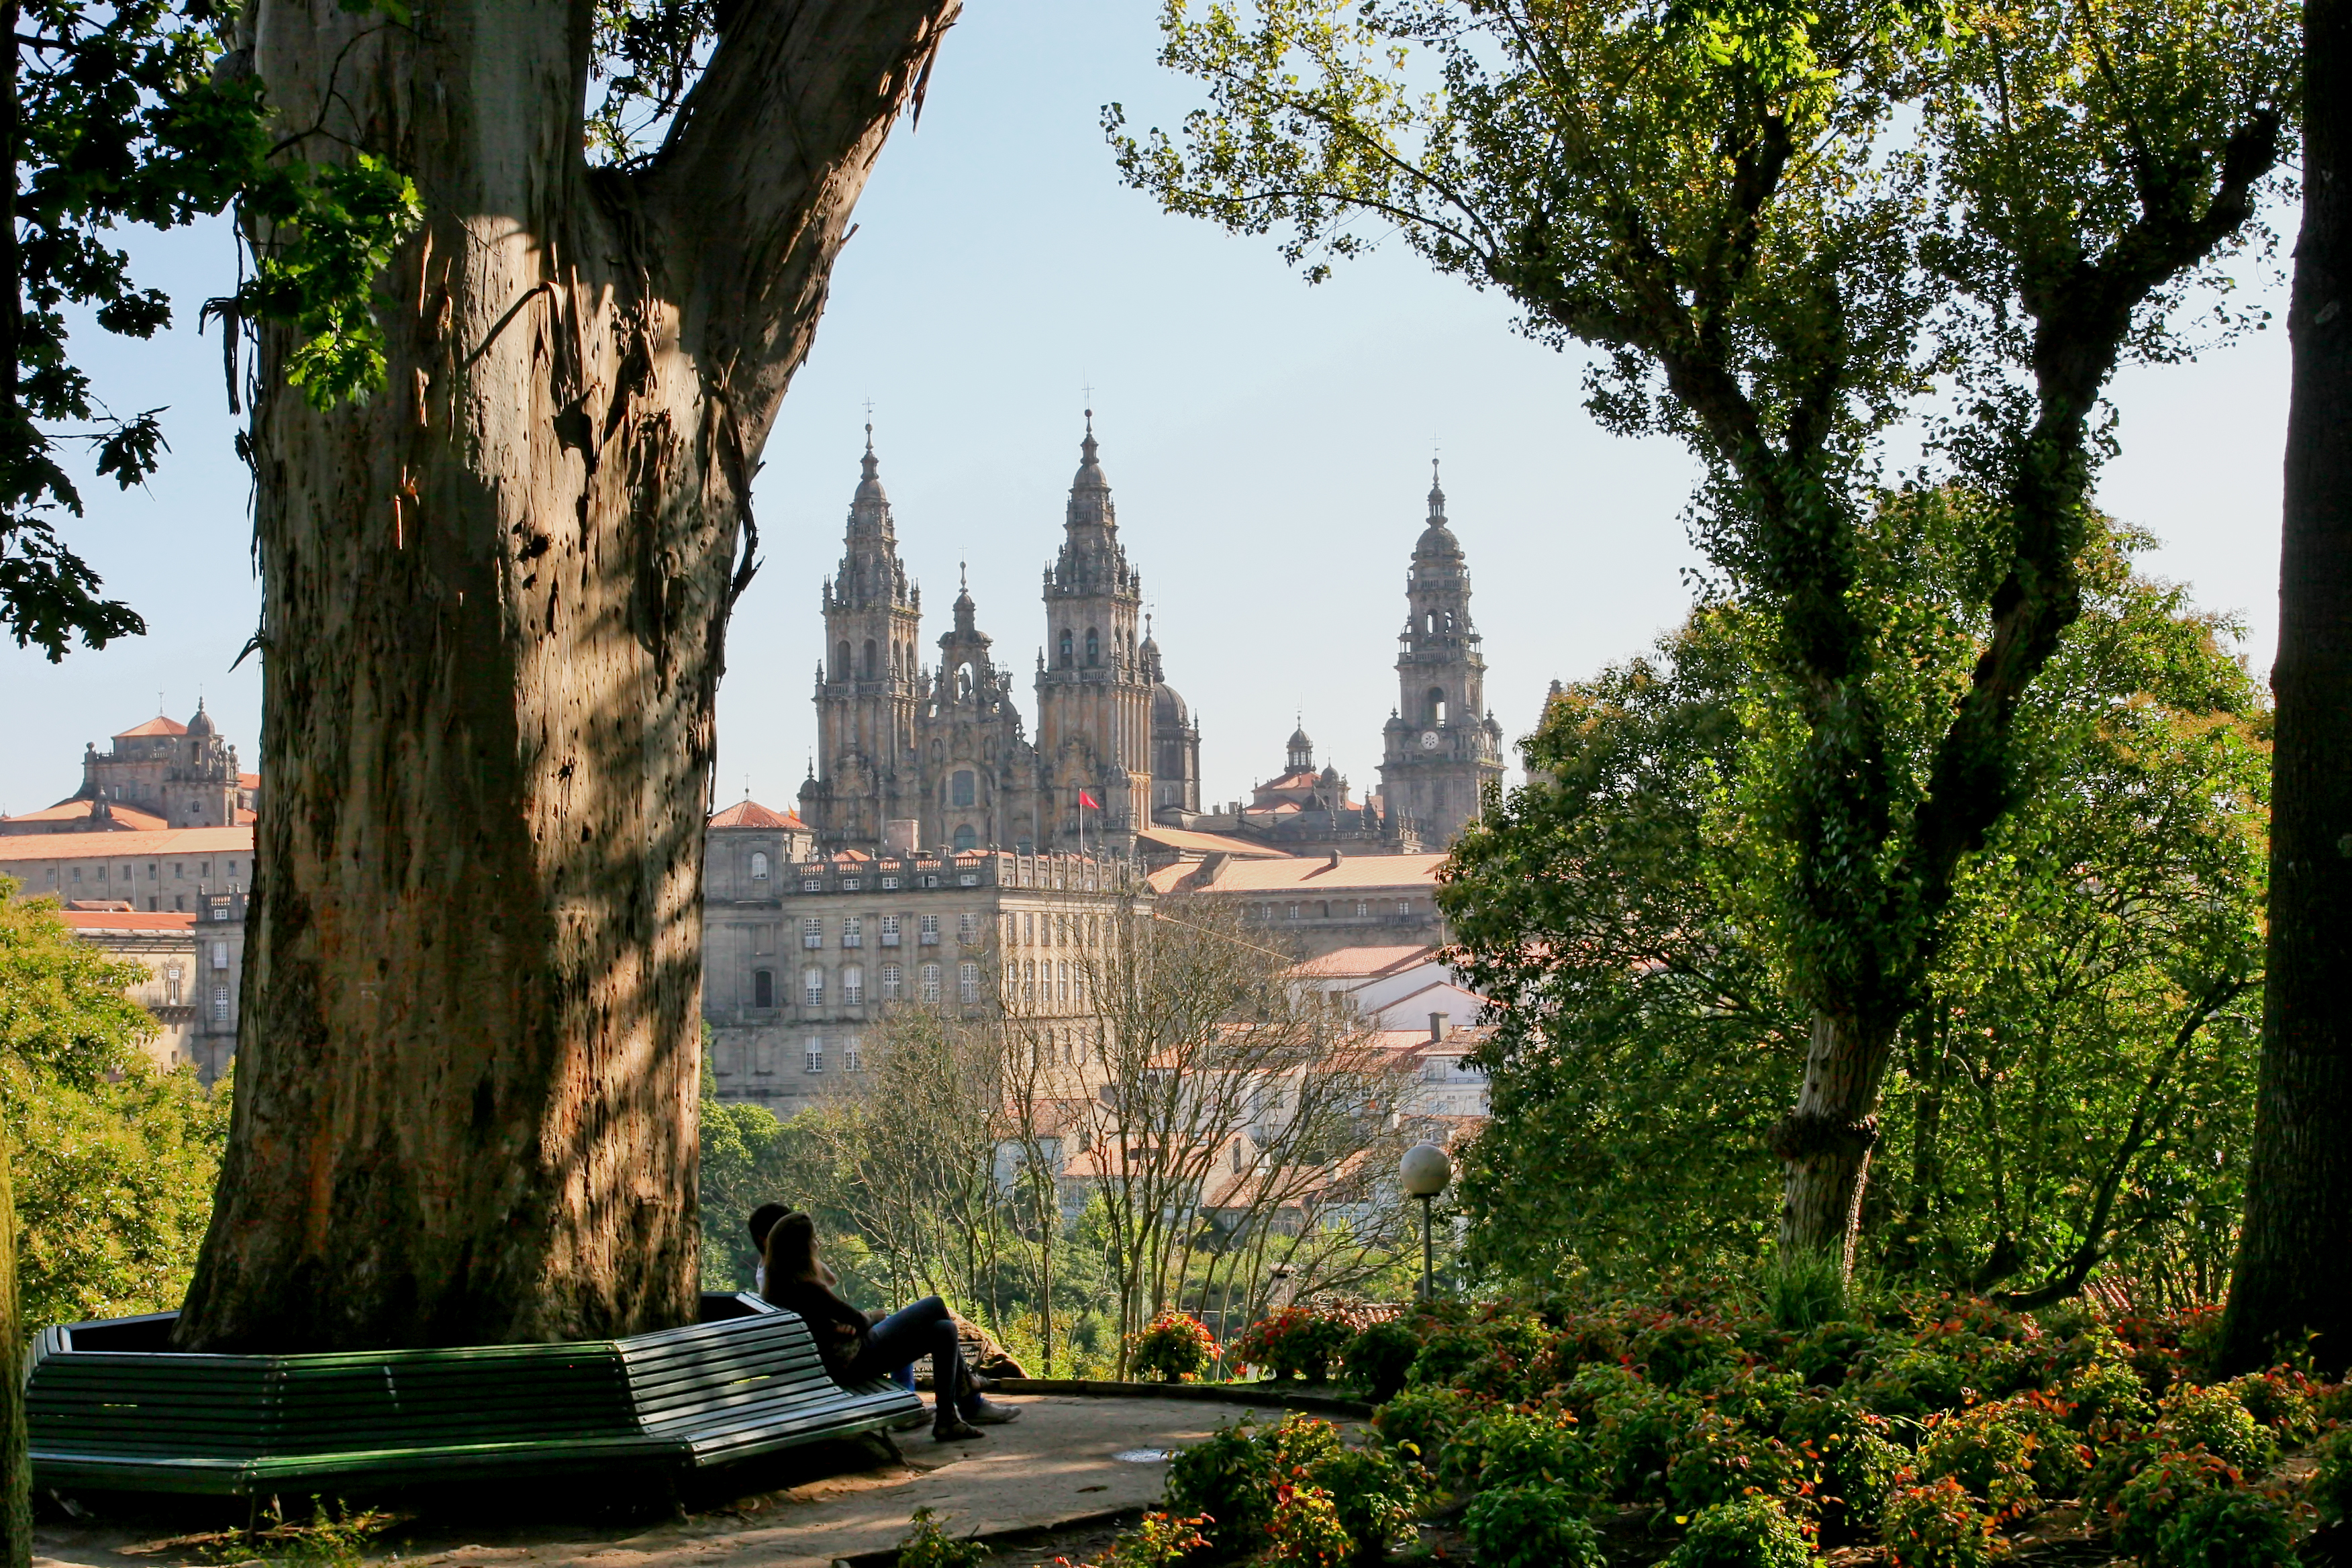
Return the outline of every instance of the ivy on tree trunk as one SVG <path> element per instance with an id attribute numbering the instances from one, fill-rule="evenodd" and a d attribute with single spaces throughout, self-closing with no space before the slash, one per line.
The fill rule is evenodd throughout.
<path id="1" fill-rule="evenodd" d="M 723 10 L 718 41 L 657 153 L 635 168 L 592 169 L 582 150 L 595 8 L 585 0 L 439 0 L 393 15 L 259 0 L 247 17 L 252 62 L 285 126 L 316 126 L 307 155 L 366 148 L 414 179 L 425 220 L 377 279 L 386 387 L 362 404 L 320 410 L 286 384 L 295 330 L 264 322 L 251 437 L 264 597 L 264 772 L 233 1128 L 218 1199 L 176 1341 L 189 1350 L 280 1350 L 548 1341 L 631 1333 L 692 1321 L 697 1288 L 696 1149 L 702 837 L 726 616 L 757 564 L 749 487 L 788 382 L 807 351 L 855 201 L 897 113 L 916 93 L 959 0 L 748 0 Z"/>

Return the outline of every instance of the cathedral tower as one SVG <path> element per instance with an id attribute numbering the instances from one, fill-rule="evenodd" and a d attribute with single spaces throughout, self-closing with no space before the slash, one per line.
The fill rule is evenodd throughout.
<path id="1" fill-rule="evenodd" d="M 1502 779 L 1501 729 L 1484 705 L 1482 639 L 1473 628 L 1469 609 L 1471 591 L 1463 552 L 1445 518 L 1444 495 L 1433 461 L 1428 521 L 1415 546 L 1407 578 L 1408 619 L 1399 640 L 1400 703 L 1387 724 L 1381 774 L 1384 807 L 1393 826 L 1401 814 L 1412 819 L 1423 841 L 1433 848 L 1444 846 L 1479 812 L 1484 785 Z"/>
<path id="2" fill-rule="evenodd" d="M 1099 805 L 1082 808 L 1087 844 L 1131 852 L 1136 830 L 1150 820 L 1153 683 L 1143 664 L 1137 636 L 1141 600 L 1139 574 L 1129 569 L 1118 537 L 1109 487 L 1098 461 L 1089 409 L 1080 463 L 1066 503 L 1065 544 L 1043 580 L 1047 640 L 1037 676 L 1043 828 L 1040 848 L 1076 848 L 1081 832 L 1081 789 Z"/>
<path id="3" fill-rule="evenodd" d="M 939 640 L 940 658 L 930 695 L 918 725 L 925 785 L 921 844 L 956 850 L 1034 846 L 1037 840 L 1037 753 L 1024 737 L 1022 718 L 1013 695 L 1013 674 L 992 664 L 990 638 L 977 628 L 975 605 L 966 584 L 953 605 L 953 627 Z"/>
<path id="4" fill-rule="evenodd" d="M 869 424 L 862 474 L 848 516 L 844 555 L 835 576 L 824 584 L 822 595 L 828 656 L 817 670 L 818 749 L 816 773 L 801 791 L 802 813 L 825 848 L 850 847 L 872 849 L 882 843 L 886 821 L 920 817 L 923 795 L 914 729 L 924 693 L 917 658 L 920 591 L 911 586 L 897 553 L 893 518 L 878 474 Z"/>

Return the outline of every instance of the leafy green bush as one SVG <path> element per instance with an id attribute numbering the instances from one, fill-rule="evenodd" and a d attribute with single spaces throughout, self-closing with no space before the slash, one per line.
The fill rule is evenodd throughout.
<path id="1" fill-rule="evenodd" d="M 1780 1441 L 1713 1410 L 1702 1413 L 1680 1436 L 1664 1476 L 1668 1497 L 1679 1513 L 1695 1514 L 1738 1499 L 1752 1490 L 1773 1496 L 1793 1498 L 1801 1494 L 1806 1468 L 1801 1458 Z"/>
<path id="2" fill-rule="evenodd" d="M 1665 1568 L 1808 1568 L 1815 1555 L 1801 1529 L 1776 1499 L 1758 1495 L 1711 1505 L 1690 1519 L 1685 1538 L 1665 1561 Z"/>
<path id="3" fill-rule="evenodd" d="M 1783 1425 L 1781 1437 L 1794 1447 L 1819 1459 L 1823 1485 L 1822 1510 L 1823 1529 L 1850 1530 L 1875 1523 L 1885 1493 L 1911 1461 L 1911 1455 L 1889 1438 L 1890 1423 L 1845 1398 L 1833 1394 L 1809 1399 L 1792 1409 Z"/>
<path id="4" fill-rule="evenodd" d="M 2025 1395 L 1936 1416 L 1919 1450 L 1919 1475 L 1924 1480 L 1951 1476 L 2004 1519 L 2020 1513 L 2039 1498 L 2066 1494 L 2086 1471 L 2079 1446 L 2052 1408 Z"/>
<path id="5" fill-rule="evenodd" d="M 2352 1518 L 2352 1430 L 2338 1430 L 2328 1435 L 2315 1448 L 2316 1466 L 2307 1484 L 2307 1497 L 2322 1521 L 2334 1526 Z"/>
<path id="6" fill-rule="evenodd" d="M 2070 1422 L 2079 1427 L 2087 1428 L 2095 1421 L 2139 1423 L 2153 1419 L 2156 1405 L 2138 1373 L 2126 1362 L 2103 1360 L 2085 1366 L 2068 1376 L 2060 1385 L 2060 1393 L 2070 1407 Z"/>
<path id="7" fill-rule="evenodd" d="M 1664 1388 L 1681 1388 L 1705 1379 L 1711 1373 L 1739 1361 L 1740 1347 L 1727 1323 L 1683 1315 L 1664 1318 L 1636 1335 L 1633 1358 L 1649 1381 Z"/>
<path id="8" fill-rule="evenodd" d="M 1567 1489 L 1550 1484 L 1505 1488 L 1482 1493 L 1464 1511 L 1465 1531 L 1479 1568 L 1606 1568 L 1597 1531 L 1586 1519 L 1576 1497 Z"/>
<path id="9" fill-rule="evenodd" d="M 2281 1568 L 2292 1561 L 2288 1512 L 2279 1500 L 2247 1486 L 2239 1471 L 2210 1450 L 2164 1454 L 2124 1486 L 2111 1507 L 2116 1546 L 2157 1568 Z"/>
<path id="10" fill-rule="evenodd" d="M 1308 1480 L 1332 1497 L 1339 1521 L 1353 1546 L 1358 1562 L 1374 1562 L 1411 1526 L 1422 1498 L 1415 1468 L 1402 1464 L 1393 1451 L 1381 1447 L 1346 1450 L 1317 1460 L 1306 1468 Z"/>
<path id="11" fill-rule="evenodd" d="M 1959 1407 L 1974 1386 L 1969 1369 L 1957 1356 L 1904 1342 L 1882 1340 L 1880 1348 L 1872 1357 L 1867 1373 L 1856 1384 L 1849 1383 L 1856 1398 L 1868 1408 L 1888 1416 L 1918 1416 Z"/>
<path id="12" fill-rule="evenodd" d="M 1166 1498 L 1171 1510 L 1181 1516 L 1206 1515 L 1205 1532 L 1221 1552 L 1238 1552 L 1266 1538 L 1282 1488 L 1290 1483 L 1293 1474 L 1344 1451 L 1338 1429 L 1329 1423 L 1295 1412 L 1273 1428 L 1258 1429 L 1246 1418 L 1176 1454 L 1171 1461 Z"/>
<path id="13" fill-rule="evenodd" d="M 1315 1312 L 1308 1308 L 1294 1307 L 1281 1310 L 1250 1325 L 1232 1342 L 1231 1352 L 1245 1363 L 1261 1368 L 1278 1380 L 1300 1375 L 1312 1384 L 1325 1382 L 1330 1365 L 1343 1354 L 1354 1336 L 1345 1321 Z"/>
<path id="14" fill-rule="evenodd" d="M 1376 1410 L 1372 1423 L 1384 1443 L 1433 1474 L 1444 1446 L 1455 1428 L 1490 1408 L 1490 1403 L 1452 1389 L 1408 1389 Z"/>
<path id="15" fill-rule="evenodd" d="M 2249 1373 L 2222 1384 L 2256 1421 L 2270 1430 L 2283 1445 L 2301 1445 L 2317 1436 L 2321 1424 L 2315 1407 L 2315 1385 L 2294 1368 L 2283 1366 L 2258 1373 Z"/>
<path id="16" fill-rule="evenodd" d="M 1888 1493 L 1879 1519 L 1882 1540 L 1898 1568 L 1988 1568 L 2002 1552 L 1994 1516 L 1953 1479 L 1946 1476 L 1925 1485 L 1899 1485 Z"/>
<path id="17" fill-rule="evenodd" d="M 1076 1565 L 1073 1568 L 1174 1568 L 1196 1552 L 1205 1551 L 1210 1543 L 1199 1528 L 1205 1521 L 1199 1518 L 1173 1518 L 1164 1512 L 1147 1512 L 1133 1530 L 1120 1533 L 1099 1562 Z"/>
<path id="18" fill-rule="evenodd" d="M 1457 1426 L 1437 1454 L 1436 1473 L 1446 1489 L 1460 1493 L 1520 1485 L 1557 1483 L 1580 1490 L 1593 1489 L 1596 1468 L 1593 1455 L 1572 1423 L 1554 1415 L 1540 1415 L 1496 1407 Z"/>
<path id="19" fill-rule="evenodd" d="M 2186 1450 L 2200 1447 L 2241 1472 L 2257 1472 L 2276 1459 L 2276 1443 L 2228 1385 L 2185 1385 L 2161 1402 L 2157 1435 L 2167 1447 Z"/>
<path id="20" fill-rule="evenodd" d="M 1443 1325 L 1424 1342 L 1407 1378 L 1410 1386 L 1458 1388 L 1517 1403 L 1536 1395 L 1549 1381 L 1553 1363 L 1549 1336 L 1534 1319 L 1502 1314 L 1486 1321 Z"/>
<path id="21" fill-rule="evenodd" d="M 1762 1295 L 1767 1315 L 1775 1325 L 1790 1332 L 1806 1333 L 1845 1315 L 1849 1289 L 1843 1258 L 1838 1254 L 1800 1251 L 1777 1257 L 1765 1269 Z"/>
<path id="22" fill-rule="evenodd" d="M 929 1508 L 918 1508 L 911 1516 L 912 1530 L 898 1544 L 897 1568 L 982 1568 L 992 1555 L 989 1548 L 976 1540 L 950 1537 L 934 1510 Z"/>
<path id="23" fill-rule="evenodd" d="M 1355 1557 L 1355 1545 L 1343 1524 L 1338 1505 L 1330 1493 L 1315 1485 L 1285 1483 L 1278 1488 L 1267 1531 L 1268 1544 L 1257 1560 L 1266 1564 L 1293 1568 L 1344 1568 Z"/>
<path id="24" fill-rule="evenodd" d="M 1809 1383 L 1835 1387 L 1843 1382 L 1847 1373 L 1873 1345 L 1876 1336 L 1867 1326 L 1847 1321 L 1835 1321 L 1820 1324 L 1800 1339 L 1788 1356 L 1788 1364 Z"/>
<path id="25" fill-rule="evenodd" d="M 1373 1403 L 1390 1400 L 1405 1387 L 1410 1371 L 1423 1346 L 1419 1336 L 1404 1323 L 1391 1320 L 1370 1324 L 1348 1345 L 1342 1365 L 1349 1380 L 1368 1391 Z"/>
<path id="26" fill-rule="evenodd" d="M 1129 1363 L 1138 1376 L 1158 1375 L 1161 1380 L 1171 1383 L 1191 1381 L 1210 1364 L 1216 1352 L 1213 1337 L 1206 1326 L 1186 1313 L 1164 1310 L 1134 1338 Z"/>
<path id="27" fill-rule="evenodd" d="M 1570 1403 L 1589 1414 L 1588 1430 L 1602 1473 L 1612 1494 L 1627 1500 L 1654 1494 L 1682 1439 L 1706 1406 L 1694 1396 L 1652 1385 L 1629 1368 L 1593 1366 L 1581 1371 L 1566 1391 Z"/>

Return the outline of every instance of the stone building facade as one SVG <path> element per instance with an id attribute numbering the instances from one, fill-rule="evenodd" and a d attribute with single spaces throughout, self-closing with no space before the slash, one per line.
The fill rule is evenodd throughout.
<path id="1" fill-rule="evenodd" d="M 973 1020 L 995 1016 L 1008 994 L 1027 1016 L 1070 1035 L 1074 1056 L 1090 1018 L 1079 948 L 1103 939 L 1104 922 L 1149 906 L 1150 892 L 1126 860 L 1110 856 L 978 852 L 870 857 L 855 849 L 797 863 L 772 862 L 766 878 L 752 878 L 749 835 L 706 860 L 703 1014 L 711 1029 L 713 1077 L 721 1098 L 760 1103 L 786 1118 L 832 1094 L 857 1092 L 889 1013 L 919 1006 Z"/>
<path id="2" fill-rule="evenodd" d="M 198 709 L 185 725 L 161 715 L 112 736 L 107 752 L 88 742 L 82 760 L 82 786 L 72 795 L 47 809 L 0 818 L 0 837 L 49 833 L 134 832 L 232 826 L 253 821 L 259 784 L 257 774 L 240 773 L 236 748 L 222 738 L 200 699 Z"/>
<path id="3" fill-rule="evenodd" d="M 143 977 L 130 987 L 130 996 L 147 1009 L 158 1028 L 142 1046 L 151 1060 L 166 1070 L 189 1066 L 209 1085 L 229 1071 L 237 1039 L 246 913 L 245 893 L 206 894 L 193 911 L 149 912 L 120 908 L 67 908 L 60 916 L 78 939 L 142 968 Z"/>

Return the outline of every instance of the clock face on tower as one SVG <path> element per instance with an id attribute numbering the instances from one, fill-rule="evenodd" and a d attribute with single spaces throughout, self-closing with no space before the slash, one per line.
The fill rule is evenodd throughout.
<path id="1" fill-rule="evenodd" d="M 1435 731 L 1425 731 L 1421 734 L 1419 742 L 1422 749 L 1426 751 L 1437 749 L 1440 738 Z"/>

